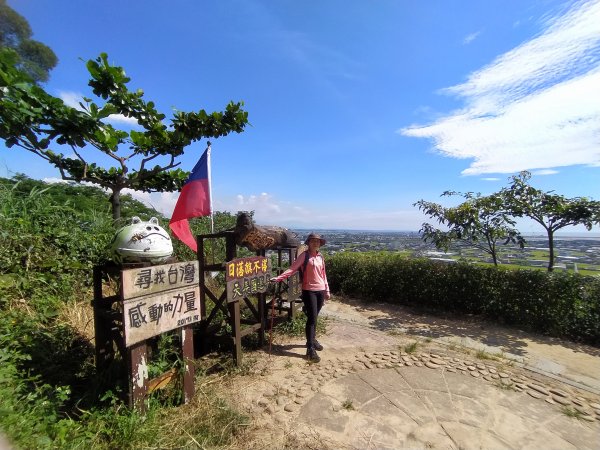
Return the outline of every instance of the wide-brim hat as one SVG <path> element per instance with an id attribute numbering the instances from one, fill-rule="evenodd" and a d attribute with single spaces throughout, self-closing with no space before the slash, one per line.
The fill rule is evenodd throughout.
<path id="1" fill-rule="evenodd" d="M 321 246 L 325 245 L 327 241 L 319 234 L 315 233 L 310 233 L 306 239 L 304 243 L 306 244 L 304 245 L 308 245 L 310 240 L 313 239 L 318 239 L 320 240 L 320 244 Z"/>

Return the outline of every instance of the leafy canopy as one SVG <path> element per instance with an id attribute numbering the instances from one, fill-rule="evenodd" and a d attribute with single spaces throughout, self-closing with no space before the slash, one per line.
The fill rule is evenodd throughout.
<path id="1" fill-rule="evenodd" d="M 552 272 L 554 265 L 554 233 L 558 230 L 568 226 L 583 225 L 589 232 L 594 224 L 600 224 L 600 201 L 591 200 L 585 197 L 567 198 L 552 191 L 545 192 L 530 185 L 531 173 L 524 171 L 517 175 L 512 177 L 510 186 L 501 190 L 500 194 L 508 212 L 515 217 L 527 217 L 538 223 L 546 230 L 549 244 L 549 261 L 548 270 Z"/>
<path id="2" fill-rule="evenodd" d="M 38 41 L 31 39 L 32 35 L 32 30 L 27 20 L 6 4 L 6 0 L 0 0 L 0 48 L 10 48 L 16 51 L 19 56 L 17 67 L 25 72 L 37 83 L 47 81 L 49 76 L 49 72 L 57 65 L 58 59 L 54 52 L 46 45 Z"/>
<path id="3" fill-rule="evenodd" d="M 159 112 L 152 101 L 145 101 L 142 90 L 130 91 L 127 85 L 130 81 L 123 68 L 110 64 L 105 53 L 86 64 L 90 77 L 89 85 L 94 95 L 100 99 L 97 103 L 85 97 L 80 110 L 67 105 L 60 99 L 53 97 L 40 88 L 22 71 L 17 68 L 18 60 L 14 52 L 0 49 L 0 135 L 9 147 L 18 146 L 39 156 L 57 168 L 64 180 L 91 182 L 112 191 L 111 202 L 114 219 L 120 219 L 120 192 L 125 188 L 148 192 L 179 191 L 189 173 L 176 168 L 180 164 L 177 159 L 190 144 L 204 138 L 217 138 L 233 132 L 241 133 L 248 122 L 247 113 L 242 108 L 243 103 L 229 103 L 223 112 L 175 112 L 168 127 L 164 122 L 166 116 Z M 114 114 L 131 119 L 138 124 L 127 130 L 117 129 L 105 120 Z M 94 149 L 109 157 L 115 164 L 106 169 L 93 161 L 90 153 Z M 52 145 L 67 146 L 72 157 L 51 149 Z"/>
<path id="4" fill-rule="evenodd" d="M 504 240 L 503 244 L 513 243 L 523 247 L 525 241 L 520 234 L 514 227 L 515 223 L 504 210 L 502 198 L 497 195 L 483 196 L 479 194 L 445 191 L 442 196 L 461 196 L 466 200 L 458 206 L 446 208 L 437 203 L 420 200 L 414 204 L 428 216 L 437 220 L 439 224 L 445 226 L 445 230 L 439 229 L 428 223 L 423 223 L 420 233 L 425 241 L 430 241 L 439 249 L 447 251 L 452 241 L 462 241 L 489 254 L 496 266 L 498 262 L 497 247 L 499 242 Z"/>

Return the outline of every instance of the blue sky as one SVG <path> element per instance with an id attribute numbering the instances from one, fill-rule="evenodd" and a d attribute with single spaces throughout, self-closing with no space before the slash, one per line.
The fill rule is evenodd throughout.
<path id="1" fill-rule="evenodd" d="M 45 89 L 71 103 L 91 94 L 84 62 L 104 52 L 131 77 L 130 88 L 141 88 L 167 117 L 175 110 L 222 110 L 229 101 L 244 101 L 250 123 L 245 132 L 211 141 L 214 210 L 254 210 L 258 224 L 305 228 L 417 230 L 426 218 L 411 204 L 421 199 L 452 205 L 458 201 L 439 197 L 446 190 L 488 194 L 508 185 L 508 177 L 524 169 L 533 172 L 532 185 L 570 197 L 583 196 L 600 200 L 600 1 L 516 0 L 413 1 L 369 0 L 256 0 L 172 1 L 8 0 L 9 4 L 29 21 L 36 39 L 52 47 L 60 61 Z M 8 150 L 0 145 L 0 177 L 20 171 L 39 179 L 57 178 L 59 173 L 42 160 L 19 149 Z M 178 193 L 139 195 L 169 216 Z M 207 144 L 200 142 L 190 146 L 181 160 L 181 169 L 191 170 Z M 523 221 L 520 226 L 522 232 L 541 232 L 541 228 Z M 134 126 L 114 117 L 113 125 Z M 90 159 L 100 160 L 90 149 Z"/>

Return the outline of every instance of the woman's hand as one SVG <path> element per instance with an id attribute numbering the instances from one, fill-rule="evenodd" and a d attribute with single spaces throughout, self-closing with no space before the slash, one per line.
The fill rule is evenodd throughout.
<path id="1" fill-rule="evenodd" d="M 331 297 L 331 295 L 329 291 L 326 291 L 325 294 L 325 300 L 329 300 Z"/>

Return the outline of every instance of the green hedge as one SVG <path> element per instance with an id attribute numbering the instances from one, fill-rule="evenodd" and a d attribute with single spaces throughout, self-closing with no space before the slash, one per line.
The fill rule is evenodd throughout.
<path id="1" fill-rule="evenodd" d="M 557 337 L 561 337 L 598 346 L 600 342 L 600 278 L 562 272 L 549 272 L 527 269 L 515 270 L 462 263 L 451 264 L 425 259 L 415 259 L 388 252 L 378 253 L 339 253 L 327 258 L 327 270 L 330 287 L 333 292 L 358 297 L 367 301 L 378 301 L 423 307 L 434 310 L 482 315 L 492 320 Z"/>

